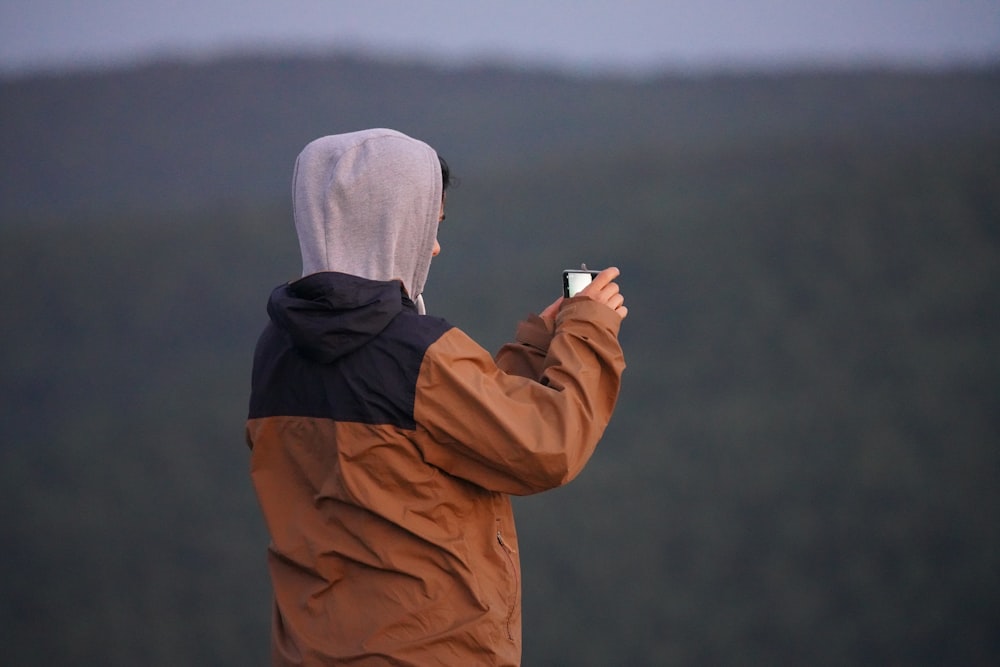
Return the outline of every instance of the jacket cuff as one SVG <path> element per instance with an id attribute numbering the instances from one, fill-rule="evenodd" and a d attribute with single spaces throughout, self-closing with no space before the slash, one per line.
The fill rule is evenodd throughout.
<path id="1" fill-rule="evenodd" d="M 556 328 L 560 327 L 563 321 L 567 319 L 583 319 L 605 327 L 617 337 L 621 327 L 622 319 L 609 308 L 586 297 L 574 297 L 565 301 L 556 318 Z"/>
<path id="2" fill-rule="evenodd" d="M 536 314 L 531 314 L 517 326 L 516 337 L 516 342 L 541 350 L 547 350 L 554 334 L 554 329 L 549 327 L 552 326 Z"/>

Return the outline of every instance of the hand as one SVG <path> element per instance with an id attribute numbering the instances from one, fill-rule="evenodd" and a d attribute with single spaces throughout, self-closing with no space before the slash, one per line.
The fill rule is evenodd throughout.
<path id="1" fill-rule="evenodd" d="M 624 298 L 620 291 L 619 285 L 613 281 L 621 275 L 619 269 L 615 267 L 610 267 L 601 271 L 598 275 L 594 277 L 593 281 L 580 291 L 576 296 L 584 296 L 607 306 L 623 320 L 627 315 L 629 310 L 624 305 Z"/>
<path id="2" fill-rule="evenodd" d="M 564 299 L 561 295 L 558 299 L 544 309 L 539 316 L 546 324 L 550 331 L 554 326 L 555 319 L 564 300 Z"/>

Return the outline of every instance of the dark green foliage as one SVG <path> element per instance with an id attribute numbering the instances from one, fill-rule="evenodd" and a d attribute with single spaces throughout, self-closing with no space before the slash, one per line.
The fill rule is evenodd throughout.
<path id="1" fill-rule="evenodd" d="M 1000 78 L 995 70 L 930 74 L 850 73 L 646 81 L 576 80 L 529 73 L 340 65 L 327 99 L 251 109 L 255 127 L 215 122 L 168 95 L 173 85 L 201 109 L 212 68 L 165 67 L 99 77 L 5 83 L 4 113 L 73 86 L 121 90 L 140 84 L 192 126 L 184 133 L 131 130 L 121 143 L 115 128 L 142 126 L 125 102 L 117 112 L 105 92 L 87 102 L 115 118 L 107 128 L 88 115 L 50 127 L 72 157 L 100 132 L 109 154 L 130 155 L 129 141 L 144 135 L 169 183 L 160 202 L 143 174 L 122 174 L 137 194 L 133 213 L 106 213 L 122 201 L 113 187 L 57 175 L 82 193 L 97 185 L 101 196 L 70 199 L 100 213 L 80 217 L 56 205 L 28 216 L 24 202 L 7 208 L 0 232 L 0 299 L 5 315 L 0 358 L 5 445 L 0 456 L 0 520 L 7 546 L 0 596 L 0 637 L 10 664 L 265 665 L 270 607 L 264 557 L 267 540 L 250 486 L 242 430 L 252 350 L 270 287 L 298 274 L 298 254 L 285 194 L 292 158 L 324 110 L 353 108 L 350 126 L 383 124 L 434 131 L 463 183 L 452 193 L 426 295 L 428 306 L 494 349 L 511 334 L 516 319 L 554 299 L 562 267 L 619 265 L 631 313 L 621 333 L 629 364 L 620 407 L 591 465 L 567 488 L 517 501 L 524 586 L 526 665 L 996 664 L 1000 656 L 1000 411 Z M 295 92 L 322 63 L 228 63 L 228 86 L 253 92 L 269 75 Z M 229 151 L 253 135 L 285 154 L 276 186 L 252 155 Z M 181 165 L 210 153 L 233 182 L 203 183 Z M 379 124 L 360 113 L 378 101 L 388 110 Z M 218 194 L 219 205 L 200 203 L 194 191 Z M 159 205 L 139 212 L 147 194 Z"/>
<path id="2" fill-rule="evenodd" d="M 247 476 L 247 452 L 242 433 L 251 350 L 263 317 L 263 299 L 272 285 L 294 275 L 294 238 L 290 238 L 282 211 L 229 211 L 182 219 L 90 220 L 16 227 L 3 233 L 0 262 L 4 272 L 2 298 L 8 316 L 2 351 L 6 446 L 3 453 L 2 522 L 9 539 L 3 593 L 5 640 L 14 664 L 263 664 L 267 652 L 268 586 L 263 560 L 266 543 Z"/>
<path id="3" fill-rule="evenodd" d="M 558 166 L 574 155 L 575 165 L 604 162 L 608 154 L 643 150 L 695 155 L 742 145 L 794 144 L 803 140 L 864 143 L 876 138 L 921 141 L 942 132 L 976 138 L 995 129 L 1000 99 L 1000 71 L 996 68 L 964 70 L 944 75 L 922 72 L 845 71 L 703 76 L 666 76 L 643 79 L 579 78 L 539 71 L 524 72 L 487 67 L 447 69 L 340 58 L 243 58 L 204 64 L 160 63 L 125 71 L 0 80 L 0 212 L 28 213 L 131 208 L 138 213 L 183 205 L 192 209 L 287 196 L 292 162 L 303 145 L 317 136 L 376 126 L 393 127 L 428 141 L 457 166 L 458 174 L 484 175 L 503 171 L 525 173 Z"/>

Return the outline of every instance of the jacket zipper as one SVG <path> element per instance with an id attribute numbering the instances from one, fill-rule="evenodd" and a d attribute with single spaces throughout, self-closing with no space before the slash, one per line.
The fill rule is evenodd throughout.
<path id="1" fill-rule="evenodd" d="M 514 598 L 509 608 L 506 623 L 507 635 L 509 640 L 513 641 L 514 637 L 511 627 L 512 618 L 516 609 L 520 586 L 517 574 L 517 569 L 512 554 L 516 553 L 504 540 L 498 524 L 496 536 L 499 544 L 509 563 L 514 580 Z"/>

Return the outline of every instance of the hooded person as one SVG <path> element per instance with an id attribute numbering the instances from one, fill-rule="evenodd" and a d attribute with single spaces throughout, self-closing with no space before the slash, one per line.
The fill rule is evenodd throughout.
<path id="1" fill-rule="evenodd" d="M 444 193 L 440 160 L 435 151 L 426 144 L 392 130 L 378 129 L 319 138 L 306 146 L 297 158 L 293 178 L 293 211 L 301 250 L 304 276 L 321 271 L 335 271 L 379 281 L 399 279 L 422 313 L 422 294 L 429 270 Z"/>
<path id="2" fill-rule="evenodd" d="M 306 146 L 297 159 L 293 179 L 294 218 L 303 260 L 303 278 L 274 288 L 266 307 L 270 320 L 256 345 L 246 437 L 251 450 L 251 476 L 270 536 L 268 564 L 273 589 L 272 662 L 276 665 L 519 665 L 521 653 L 521 575 L 510 496 L 536 493 L 566 484 L 582 470 L 601 438 L 616 403 L 624 361 L 617 335 L 626 310 L 616 284 L 617 269 L 607 269 L 579 296 L 557 302 L 518 325 L 516 338 L 493 357 L 455 326 L 423 313 L 422 296 L 437 238 L 445 186 L 443 162 L 429 145 L 392 130 L 377 129 L 319 138 Z"/>

